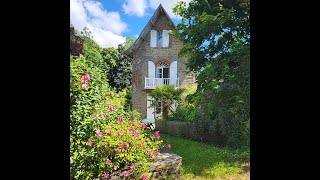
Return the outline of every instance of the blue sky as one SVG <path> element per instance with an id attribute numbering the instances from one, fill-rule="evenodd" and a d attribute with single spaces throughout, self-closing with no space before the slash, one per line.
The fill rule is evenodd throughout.
<path id="1" fill-rule="evenodd" d="M 70 20 L 77 30 L 81 31 L 85 27 L 89 28 L 93 35 L 94 40 L 103 47 L 117 47 L 117 45 L 125 41 L 125 37 L 130 36 L 136 39 L 143 29 L 153 14 L 155 10 L 159 5 L 161 3 L 173 21 L 177 25 L 181 21 L 181 17 L 178 17 L 173 14 L 172 9 L 179 0 L 70 0 Z M 192 0 L 182 0 L 188 3 Z"/>

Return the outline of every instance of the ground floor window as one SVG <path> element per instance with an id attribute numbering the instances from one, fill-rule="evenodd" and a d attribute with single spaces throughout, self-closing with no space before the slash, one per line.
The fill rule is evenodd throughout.
<path id="1" fill-rule="evenodd" d="M 162 103 L 163 102 L 159 101 L 157 103 L 156 101 L 155 110 L 156 114 L 159 115 L 161 114 L 162 110 Z"/>

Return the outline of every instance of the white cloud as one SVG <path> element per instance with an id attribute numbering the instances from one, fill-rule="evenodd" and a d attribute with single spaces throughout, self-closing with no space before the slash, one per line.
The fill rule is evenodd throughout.
<path id="1" fill-rule="evenodd" d="M 81 31 L 84 27 L 88 27 L 91 32 L 92 32 L 93 38 L 97 43 L 103 47 L 117 47 L 118 44 L 125 42 L 125 37 L 121 36 L 121 32 L 122 33 L 127 30 L 127 24 L 121 21 L 120 17 L 119 12 L 107 12 L 103 7 L 101 3 L 96 1 L 90 0 L 70 0 L 70 18 L 71 22 L 77 30 Z"/>
<path id="2" fill-rule="evenodd" d="M 125 0 L 125 1 L 122 5 L 122 7 L 125 12 L 125 14 L 131 15 L 135 15 L 139 17 L 143 17 L 145 14 L 145 13 L 147 6 L 147 0 Z"/>
<path id="3" fill-rule="evenodd" d="M 153 9 L 157 9 L 160 4 L 160 2 L 168 14 L 171 18 L 181 19 L 181 17 L 180 16 L 176 16 L 172 11 L 172 9 L 180 0 L 149 0 L 149 6 Z M 182 0 L 182 1 L 186 2 L 187 6 L 188 6 L 188 5 L 191 0 Z"/>

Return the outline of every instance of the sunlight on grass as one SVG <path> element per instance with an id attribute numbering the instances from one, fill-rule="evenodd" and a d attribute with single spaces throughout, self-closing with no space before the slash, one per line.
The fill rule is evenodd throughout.
<path id="1" fill-rule="evenodd" d="M 163 139 L 164 143 L 169 143 L 173 145 L 171 151 L 181 156 L 182 158 L 182 179 L 200 179 L 198 180 L 207 179 L 249 179 L 250 160 L 250 153 L 249 149 L 238 149 L 236 150 L 218 147 L 211 145 L 197 142 L 190 140 L 177 137 L 170 136 L 166 134 L 161 134 L 161 138 Z"/>

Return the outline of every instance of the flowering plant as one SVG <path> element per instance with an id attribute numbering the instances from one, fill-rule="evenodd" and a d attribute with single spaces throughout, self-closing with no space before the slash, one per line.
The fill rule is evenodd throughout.
<path id="1" fill-rule="evenodd" d="M 91 155 L 95 159 L 94 163 L 99 167 L 98 177 L 109 177 L 112 172 L 127 165 L 131 170 L 125 171 L 124 176 L 140 178 L 150 176 L 147 169 L 150 164 L 151 160 L 159 154 L 158 150 L 162 141 L 158 140 L 155 135 L 145 130 L 143 124 L 137 119 L 131 119 L 120 117 L 115 119 L 108 124 L 102 124 L 95 129 L 95 135 L 89 138 L 86 149 Z"/>
<path id="2" fill-rule="evenodd" d="M 152 159 L 159 153 L 158 150 L 162 142 L 159 134 L 154 134 L 145 130 L 146 126 L 140 122 L 140 115 L 137 111 L 127 112 L 123 109 L 124 102 L 122 97 L 108 86 L 106 75 L 103 70 L 103 64 L 97 65 L 81 56 L 77 57 L 70 57 L 71 74 L 70 79 L 70 152 L 72 163 L 70 169 L 71 177 L 78 179 L 92 179 L 98 177 L 108 179 L 111 173 L 121 169 L 125 166 L 129 166 L 131 168 L 125 171 L 124 176 L 128 178 L 147 179 L 150 175 L 147 169 Z"/>

